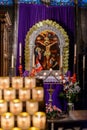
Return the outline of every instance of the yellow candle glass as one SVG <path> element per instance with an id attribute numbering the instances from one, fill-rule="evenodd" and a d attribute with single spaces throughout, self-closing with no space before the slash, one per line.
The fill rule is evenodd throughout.
<path id="1" fill-rule="evenodd" d="M 26 111 L 31 115 L 32 115 L 36 112 L 38 111 L 38 102 L 34 100 L 31 99 L 31 100 L 26 101 Z"/>
<path id="2" fill-rule="evenodd" d="M 33 126 L 38 128 L 42 130 L 45 129 L 46 123 L 46 114 L 43 112 L 36 112 L 33 116 L 32 120 L 33 124 Z"/>
<path id="3" fill-rule="evenodd" d="M 21 111 L 22 113 L 22 101 L 19 100 L 19 99 L 15 99 L 11 101 L 10 104 L 10 113 L 11 111 L 14 115 L 18 115 Z"/>
<path id="4" fill-rule="evenodd" d="M 31 127 L 27 130 L 40 130 L 40 129 L 35 127 Z"/>
<path id="5" fill-rule="evenodd" d="M 10 130 L 23 130 L 21 128 L 15 127 Z"/>
<path id="6" fill-rule="evenodd" d="M 43 87 L 35 87 L 34 89 L 33 87 L 32 94 L 32 98 L 35 100 L 39 101 L 43 101 L 44 95 L 44 91 Z"/>
<path id="7" fill-rule="evenodd" d="M 35 87 L 36 85 L 36 81 L 35 77 L 25 77 L 25 88 L 31 89 Z"/>
<path id="8" fill-rule="evenodd" d="M 0 89 L 5 89 L 9 87 L 10 83 L 9 77 L 0 77 Z"/>
<path id="9" fill-rule="evenodd" d="M 4 113 L 1 117 L 1 127 L 5 130 L 9 130 L 13 128 L 14 126 L 14 117 L 12 113 L 8 112 Z"/>
<path id="10" fill-rule="evenodd" d="M 0 89 L 0 99 L 2 99 L 2 89 Z"/>
<path id="11" fill-rule="evenodd" d="M 16 95 L 16 93 L 14 88 L 8 88 L 4 90 L 4 98 L 6 101 L 10 101 L 14 99 L 15 99 Z"/>
<path id="12" fill-rule="evenodd" d="M 22 101 L 26 101 L 30 99 L 30 90 L 26 88 L 23 88 L 19 89 L 19 99 Z"/>
<path id="13" fill-rule="evenodd" d="M 7 112 L 7 102 L 6 101 L 2 99 L 1 101 L 0 99 L 0 115 L 4 114 L 3 113 Z"/>
<path id="14" fill-rule="evenodd" d="M 30 127 L 31 123 L 29 122 L 31 122 L 30 115 L 26 112 L 21 112 L 17 117 L 17 126 L 19 127 L 23 130 L 28 129 Z"/>
<path id="15" fill-rule="evenodd" d="M 12 77 L 12 87 L 16 89 L 19 89 L 23 87 L 23 77 Z"/>

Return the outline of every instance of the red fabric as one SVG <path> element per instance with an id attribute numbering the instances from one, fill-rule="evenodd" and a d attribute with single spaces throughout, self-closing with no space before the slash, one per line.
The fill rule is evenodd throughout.
<path id="1" fill-rule="evenodd" d="M 75 83 L 76 81 L 76 74 L 74 73 L 72 78 L 72 82 Z"/>
<path id="2" fill-rule="evenodd" d="M 36 72 L 39 72 L 43 69 L 39 61 L 38 60 L 37 58 L 36 63 Z"/>
<path id="3" fill-rule="evenodd" d="M 30 76 L 35 76 L 36 72 L 36 69 L 34 68 L 32 68 L 32 70 L 30 74 Z"/>

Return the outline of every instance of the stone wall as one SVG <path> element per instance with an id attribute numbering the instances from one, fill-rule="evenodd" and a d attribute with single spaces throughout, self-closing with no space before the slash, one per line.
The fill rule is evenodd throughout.
<path id="1" fill-rule="evenodd" d="M 87 8 L 80 7 L 82 8 L 78 8 L 78 23 L 77 36 L 78 52 L 77 61 L 77 65 L 78 71 L 77 69 L 78 74 L 78 78 L 80 82 L 81 91 L 80 100 L 81 98 L 79 105 L 81 106 L 78 106 L 82 109 L 87 109 L 87 99 L 86 101 L 87 97 L 87 93 L 86 95 L 87 91 L 87 86 L 86 88 L 87 84 Z M 83 69 L 83 55 L 85 55 L 85 69 Z"/>

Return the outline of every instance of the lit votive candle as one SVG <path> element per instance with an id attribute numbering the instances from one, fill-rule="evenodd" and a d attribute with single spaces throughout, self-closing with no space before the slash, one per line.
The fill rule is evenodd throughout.
<path id="1" fill-rule="evenodd" d="M 36 112 L 38 111 L 38 106 L 39 108 L 38 103 L 38 102 L 34 100 L 31 99 L 31 100 L 26 101 L 26 111 L 31 115 L 32 115 Z"/>
<path id="2" fill-rule="evenodd" d="M 35 127 L 31 127 L 27 130 L 41 130 L 39 128 Z"/>
<path id="3" fill-rule="evenodd" d="M 35 87 L 34 89 L 33 87 L 32 94 L 32 98 L 35 100 L 39 101 L 43 101 L 44 94 L 44 90 L 43 87 Z"/>
<path id="4" fill-rule="evenodd" d="M 11 111 L 14 115 L 18 115 L 21 111 L 22 113 L 22 101 L 19 100 L 19 99 L 15 99 L 11 101 L 10 104 L 10 113 Z"/>
<path id="5" fill-rule="evenodd" d="M 42 130 L 43 129 L 45 129 L 46 123 L 46 114 L 43 112 L 36 112 L 33 116 L 32 120 L 33 124 L 33 126 L 38 128 Z"/>
<path id="6" fill-rule="evenodd" d="M 15 99 L 16 95 L 16 93 L 14 88 L 8 88 L 4 90 L 4 98 L 6 101 L 10 101 L 14 99 Z"/>
<path id="7" fill-rule="evenodd" d="M 2 99 L 2 89 L 0 89 L 0 99 Z"/>
<path id="8" fill-rule="evenodd" d="M 4 114 L 3 113 L 7 112 L 7 102 L 6 101 L 2 99 L 1 101 L 0 99 L 0 115 Z"/>
<path id="9" fill-rule="evenodd" d="M 8 88 L 10 84 L 9 77 L 0 77 L 0 89 L 4 89 Z"/>
<path id="10" fill-rule="evenodd" d="M 31 89 L 35 87 L 36 85 L 36 81 L 35 77 L 25 77 L 25 88 L 27 88 Z"/>
<path id="11" fill-rule="evenodd" d="M 26 101 L 30 99 L 30 90 L 26 88 L 23 88 L 19 89 L 19 99 L 22 101 Z"/>
<path id="12" fill-rule="evenodd" d="M 31 123 L 30 124 L 31 120 L 30 115 L 26 112 L 21 112 L 17 117 L 17 126 L 21 128 L 23 130 L 28 129 L 30 127 Z"/>
<path id="13" fill-rule="evenodd" d="M 12 77 L 12 87 L 16 89 L 19 89 L 23 87 L 23 77 Z"/>
<path id="14" fill-rule="evenodd" d="M 1 127 L 5 130 L 9 130 L 14 127 L 14 115 L 12 113 L 8 112 L 4 113 L 1 117 Z"/>

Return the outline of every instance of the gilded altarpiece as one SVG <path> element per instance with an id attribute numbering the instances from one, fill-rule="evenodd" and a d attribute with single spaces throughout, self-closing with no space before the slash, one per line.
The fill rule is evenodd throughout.
<path id="1" fill-rule="evenodd" d="M 42 66 L 43 70 L 49 70 L 51 67 L 54 70 L 60 70 L 62 67 L 64 73 L 67 72 L 68 68 L 69 52 L 69 39 L 67 33 L 59 24 L 54 21 L 48 20 L 44 20 L 37 23 L 27 32 L 27 34 L 25 40 L 25 70 L 31 70 L 33 65 L 34 66 L 38 64 L 37 63 Z"/>

